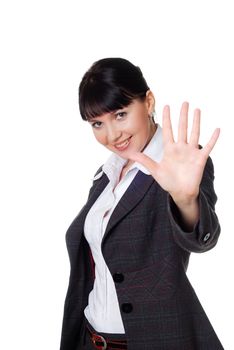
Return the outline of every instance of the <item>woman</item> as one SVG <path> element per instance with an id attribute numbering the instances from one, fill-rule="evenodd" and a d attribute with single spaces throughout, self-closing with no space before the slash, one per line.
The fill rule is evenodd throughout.
<path id="1" fill-rule="evenodd" d="M 97 349 L 159 350 L 219 350 L 223 348 L 204 311 L 186 275 L 190 252 L 206 252 L 216 245 L 220 232 L 220 226 L 215 210 L 216 196 L 213 185 L 214 175 L 213 163 L 209 155 L 218 138 L 220 129 L 216 129 L 205 147 L 199 146 L 200 110 L 195 109 L 190 139 L 187 141 L 188 103 L 183 102 L 180 114 L 177 143 L 174 140 L 171 123 L 169 106 L 164 106 L 162 127 L 154 121 L 155 98 L 145 80 L 139 67 L 122 58 L 106 58 L 95 62 L 85 74 L 79 86 L 79 105 L 82 118 L 90 123 L 95 139 L 112 152 L 103 166 L 99 168 L 94 177 L 87 202 L 68 228 L 66 238 L 71 266 L 69 285 L 65 301 L 61 345 L 60 350 Z"/>

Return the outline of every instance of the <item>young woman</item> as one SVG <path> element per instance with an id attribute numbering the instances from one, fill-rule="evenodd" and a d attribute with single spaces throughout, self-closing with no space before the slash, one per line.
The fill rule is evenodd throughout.
<path id="1" fill-rule="evenodd" d="M 165 106 L 163 113 L 162 128 L 154 119 L 155 99 L 142 74 L 141 69 L 123 58 L 105 58 L 94 63 L 84 75 L 79 88 L 79 105 L 82 118 L 88 122 L 98 142 L 111 151 L 110 157 L 96 172 L 86 203 L 68 228 L 66 235 L 66 240 L 71 266 L 69 285 L 65 301 L 61 342 L 60 350 L 99 349 L 159 350 L 222 350 L 222 346 L 186 275 L 190 252 L 206 252 L 216 245 L 220 232 L 220 225 L 214 208 L 217 198 L 213 185 L 214 175 L 213 163 L 209 155 L 219 137 L 219 129 L 215 130 L 208 143 L 203 147 L 199 145 L 200 119 L 200 109 L 195 110 L 190 138 L 187 137 L 188 115 L 188 102 L 182 104 L 179 121 L 177 142 L 174 138 L 170 118 L 169 106 Z"/>

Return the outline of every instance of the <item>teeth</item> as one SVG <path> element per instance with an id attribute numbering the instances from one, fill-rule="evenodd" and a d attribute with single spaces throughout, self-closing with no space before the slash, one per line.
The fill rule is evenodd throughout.
<path id="1" fill-rule="evenodd" d="M 126 141 L 121 144 L 115 146 L 118 148 L 118 147 L 121 148 L 129 143 L 129 139 L 126 140 Z"/>
<path id="2" fill-rule="evenodd" d="M 123 143 L 118 145 L 117 147 L 121 147 L 127 144 L 128 142 L 128 140 Z"/>

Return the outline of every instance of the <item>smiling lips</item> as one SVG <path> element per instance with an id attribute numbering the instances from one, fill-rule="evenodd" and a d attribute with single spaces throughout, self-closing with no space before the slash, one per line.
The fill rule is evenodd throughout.
<path id="1" fill-rule="evenodd" d="M 130 142 L 131 137 L 129 138 L 123 142 L 119 144 L 114 145 L 116 149 L 120 150 L 121 151 L 125 150 L 128 146 Z"/>

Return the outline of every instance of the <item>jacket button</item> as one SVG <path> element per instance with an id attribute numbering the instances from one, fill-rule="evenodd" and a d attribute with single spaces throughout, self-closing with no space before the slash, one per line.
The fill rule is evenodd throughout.
<path id="1" fill-rule="evenodd" d="M 126 313 L 130 313 L 133 309 L 133 307 L 131 303 L 123 303 L 121 306 L 122 311 Z"/>
<path id="2" fill-rule="evenodd" d="M 206 233 L 204 237 L 203 236 L 203 241 L 206 242 L 209 240 L 211 234 L 210 233 Z"/>
<path id="3" fill-rule="evenodd" d="M 123 282 L 124 278 L 124 275 L 121 273 L 114 273 L 113 276 L 113 280 L 118 283 Z"/>

